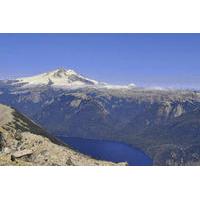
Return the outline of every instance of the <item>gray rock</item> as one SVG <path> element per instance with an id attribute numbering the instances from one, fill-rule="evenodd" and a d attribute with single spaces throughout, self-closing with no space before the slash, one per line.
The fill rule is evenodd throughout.
<path id="1" fill-rule="evenodd" d="M 33 154 L 33 151 L 32 150 L 24 149 L 26 150 L 18 151 L 12 154 L 12 157 L 16 158 L 20 158 L 24 156 L 28 156 Z"/>

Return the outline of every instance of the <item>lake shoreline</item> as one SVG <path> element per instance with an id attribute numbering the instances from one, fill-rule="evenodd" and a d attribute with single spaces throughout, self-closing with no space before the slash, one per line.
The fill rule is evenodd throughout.
<path id="1" fill-rule="evenodd" d="M 137 147 L 132 146 L 131 144 L 127 144 L 123 142 L 107 140 L 91 139 L 85 138 L 75 137 L 57 136 L 57 138 L 75 150 L 81 153 L 96 159 L 114 162 L 116 163 L 121 162 L 127 162 L 129 166 L 153 166 L 153 160 L 142 150 Z"/>

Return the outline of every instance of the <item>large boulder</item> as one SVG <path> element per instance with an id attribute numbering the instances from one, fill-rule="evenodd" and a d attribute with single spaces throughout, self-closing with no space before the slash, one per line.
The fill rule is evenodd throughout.
<path id="1" fill-rule="evenodd" d="M 29 156 L 33 154 L 33 151 L 28 149 L 24 149 L 26 150 L 18 151 L 17 151 L 11 155 L 11 160 L 15 160 L 16 158 L 20 158 L 25 156 Z"/>

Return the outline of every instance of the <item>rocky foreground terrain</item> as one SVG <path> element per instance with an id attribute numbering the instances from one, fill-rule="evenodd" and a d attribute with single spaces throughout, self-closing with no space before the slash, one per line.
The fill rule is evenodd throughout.
<path id="1" fill-rule="evenodd" d="M 0 104 L 0 165 L 38 165 L 73 165 L 102 165 L 100 166 L 109 165 L 118 165 L 113 163 L 109 162 L 99 161 L 86 156 L 79 153 L 75 151 L 64 145 L 59 141 L 50 136 L 42 129 L 23 115 L 11 108 L 4 105 Z M 120 163 L 119 165 L 125 165 L 125 163 Z"/>

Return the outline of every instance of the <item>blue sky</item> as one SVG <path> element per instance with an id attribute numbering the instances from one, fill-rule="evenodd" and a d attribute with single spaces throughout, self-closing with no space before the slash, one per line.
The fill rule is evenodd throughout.
<path id="1" fill-rule="evenodd" d="M 189 87 L 200 88 L 200 34 L 0 34 L 0 78 L 20 77 L 33 75 L 55 69 L 59 66 L 65 66 L 73 69 L 86 76 L 97 80 L 115 84 L 121 84 L 134 83 L 140 86 L 185 87 Z"/>

